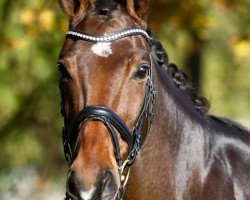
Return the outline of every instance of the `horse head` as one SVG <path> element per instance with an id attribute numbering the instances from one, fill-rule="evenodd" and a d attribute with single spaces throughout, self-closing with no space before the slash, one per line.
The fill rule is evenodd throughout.
<path id="1" fill-rule="evenodd" d="M 151 123 L 150 114 L 151 104 L 154 100 L 154 93 L 152 85 L 150 50 L 150 38 L 146 31 L 147 27 L 146 20 L 149 1 L 143 0 L 59 0 L 61 8 L 69 18 L 69 30 L 59 57 L 58 64 L 61 76 L 60 81 L 60 87 L 62 99 L 62 113 L 65 119 L 64 136 L 64 143 L 65 153 L 70 165 L 67 180 L 67 194 L 69 198 L 78 199 L 114 199 L 118 198 L 123 182 L 121 178 L 127 165 L 131 165 L 135 155 L 141 143 L 142 132 L 147 132 L 147 127 Z"/>

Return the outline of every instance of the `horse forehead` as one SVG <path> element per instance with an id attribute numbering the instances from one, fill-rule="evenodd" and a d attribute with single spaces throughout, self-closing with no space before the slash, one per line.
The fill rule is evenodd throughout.
<path id="1" fill-rule="evenodd" d="M 106 43 L 100 43 L 102 42 L 94 44 L 91 48 L 91 51 L 98 56 L 106 58 L 113 54 L 112 45 L 110 42 Z"/>
<path id="2" fill-rule="evenodd" d="M 139 44 L 135 44 L 135 40 L 132 39 L 128 37 L 129 38 L 125 38 L 112 42 L 96 42 L 98 43 L 83 41 L 85 40 L 74 40 L 70 38 L 67 38 L 61 51 L 59 58 L 66 59 L 72 57 L 77 57 L 81 60 L 95 62 L 100 57 L 101 61 L 106 60 L 104 61 L 109 61 L 118 59 L 120 60 L 123 58 L 130 57 L 134 55 L 135 56 L 143 51 L 143 45 Z M 113 55 L 112 59 L 111 60 L 109 55 Z M 105 58 L 109 58 L 109 59 L 105 59 Z"/>
<path id="3" fill-rule="evenodd" d="M 107 58 L 111 55 L 119 56 L 123 58 L 127 56 L 128 58 L 135 57 L 141 57 L 143 53 L 145 54 L 146 52 L 141 45 L 138 44 L 136 45 L 132 43 L 136 41 L 130 42 L 132 41 L 127 40 L 125 43 L 125 41 L 120 43 L 104 42 L 105 43 L 100 42 L 98 43 L 94 43 L 91 47 L 91 52 L 96 55 L 102 57 Z"/>
<path id="4" fill-rule="evenodd" d="M 113 79 L 117 78 L 116 73 L 121 71 L 126 72 L 125 74 L 129 73 L 133 68 L 138 66 L 143 63 L 144 64 L 150 64 L 150 60 L 149 51 L 145 49 L 140 45 L 133 45 L 134 39 L 125 38 L 118 41 L 106 43 L 95 43 L 78 40 L 71 42 L 69 46 L 65 47 L 62 54 L 60 56 L 60 60 L 64 61 L 66 65 L 76 72 L 85 72 L 83 73 L 78 73 L 77 77 L 86 74 L 91 74 L 91 77 L 100 76 L 97 80 L 102 80 L 106 72 L 110 75 L 109 79 Z M 67 38 L 67 40 L 72 40 L 71 38 Z M 99 74 L 102 73 L 102 76 Z"/>

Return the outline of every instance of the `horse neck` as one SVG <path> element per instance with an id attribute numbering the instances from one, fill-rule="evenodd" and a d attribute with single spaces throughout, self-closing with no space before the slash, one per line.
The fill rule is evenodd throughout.
<path id="1" fill-rule="evenodd" d="M 189 97 L 182 93 L 173 83 L 170 76 L 167 73 L 165 69 L 157 65 L 154 69 L 154 83 L 157 96 L 156 111 L 156 121 L 152 127 L 150 136 L 143 147 L 142 156 L 147 155 L 150 161 L 152 158 L 157 162 L 164 159 L 163 167 L 167 168 L 170 173 L 174 174 L 175 168 L 181 169 L 183 167 L 182 173 L 186 170 L 184 163 L 188 163 L 189 166 L 195 169 L 202 167 L 200 165 L 201 161 L 204 157 L 203 153 L 206 134 L 204 134 L 205 130 L 205 117 L 195 109 Z M 198 159 L 193 159 L 194 155 Z M 184 175 L 179 173 L 177 176 Z"/>
<path id="2" fill-rule="evenodd" d="M 197 171 L 200 172 L 202 171 L 204 155 L 203 156 L 205 136 L 203 128 L 203 118 L 193 107 L 191 100 L 179 91 L 172 82 L 171 78 L 167 75 L 166 70 L 159 66 L 156 66 L 153 71 L 153 80 L 156 93 L 156 119 L 151 129 L 151 131 L 142 148 L 134 166 L 132 166 L 131 182 L 128 185 L 128 190 L 134 194 L 136 197 L 131 199 L 150 199 L 150 194 L 154 200 L 154 196 L 161 197 L 162 192 L 167 195 L 178 198 L 184 191 L 189 180 L 199 179 L 197 183 L 202 182 L 202 175 L 195 176 Z M 148 188 L 156 188 L 153 195 L 148 191 Z M 135 191 L 134 188 L 141 188 L 141 191 Z"/>
<path id="3" fill-rule="evenodd" d="M 166 70 L 159 66 L 155 67 L 155 78 L 156 82 L 155 85 L 157 93 L 157 120 L 153 129 L 152 130 L 154 135 L 159 138 L 162 142 L 162 148 L 165 148 L 169 150 L 170 155 L 175 156 L 173 155 L 179 156 L 181 152 L 180 151 L 185 148 L 188 152 L 192 154 L 193 152 L 192 148 L 197 147 L 199 142 L 204 141 L 205 117 L 195 109 L 191 100 L 187 95 L 183 93 L 173 84 L 172 79 L 167 73 Z"/>

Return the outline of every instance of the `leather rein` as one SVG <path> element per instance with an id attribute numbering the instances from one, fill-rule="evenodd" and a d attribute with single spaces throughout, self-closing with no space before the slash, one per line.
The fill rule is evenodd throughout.
<path id="1" fill-rule="evenodd" d="M 64 118 L 64 127 L 62 131 L 62 136 L 65 158 L 68 162 L 70 166 L 72 163 L 74 155 L 69 141 L 70 135 L 75 135 L 78 131 L 80 126 L 82 126 L 89 121 L 101 121 L 105 125 L 109 132 L 112 142 L 115 156 L 120 176 L 121 185 L 118 199 L 122 199 L 130 171 L 130 167 L 133 163 L 146 137 L 150 131 L 150 127 L 154 121 L 155 115 L 156 93 L 153 86 L 152 77 L 152 57 L 151 60 L 151 65 L 148 74 L 145 93 L 140 114 L 132 131 L 129 131 L 127 126 L 116 113 L 106 107 L 98 106 L 88 106 L 83 108 L 74 119 L 71 123 L 68 122 L 64 108 L 64 90 L 60 84 L 62 115 Z M 151 38 L 146 31 L 139 29 L 127 29 L 105 36 L 94 36 L 86 33 L 82 33 L 74 31 L 68 31 L 65 36 L 72 38 L 91 42 L 95 43 L 100 42 L 111 42 L 126 37 L 134 35 L 141 35 L 145 37 L 150 45 Z M 121 138 L 128 144 L 128 153 L 125 162 L 122 162 L 122 159 L 120 151 L 120 146 L 116 131 L 120 134 Z M 145 121 L 147 122 L 147 128 L 146 133 L 142 134 L 142 127 Z M 65 198 L 69 200 L 69 197 Z"/>

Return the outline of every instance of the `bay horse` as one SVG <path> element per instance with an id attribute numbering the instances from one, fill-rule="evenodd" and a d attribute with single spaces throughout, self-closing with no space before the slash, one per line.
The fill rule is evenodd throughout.
<path id="1" fill-rule="evenodd" d="M 117 199 L 136 200 L 250 200 L 250 132 L 235 122 L 207 114 L 208 106 L 206 99 L 200 96 L 189 86 L 186 75 L 177 68 L 175 64 L 169 62 L 168 57 L 160 42 L 152 38 L 146 21 L 149 4 L 149 0 L 58 0 L 63 12 L 69 17 L 69 30 L 57 63 L 61 75 L 59 84 L 61 95 L 62 114 L 64 118 L 63 143 L 66 159 L 69 163 L 66 188 L 66 199 L 83 200 L 113 200 Z"/>

